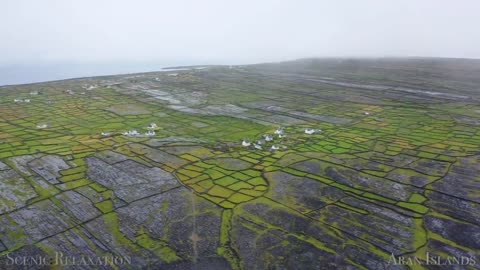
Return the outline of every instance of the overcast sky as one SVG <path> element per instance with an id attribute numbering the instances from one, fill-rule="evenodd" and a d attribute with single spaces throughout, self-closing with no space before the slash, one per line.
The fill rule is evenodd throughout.
<path id="1" fill-rule="evenodd" d="M 33 66 L 58 62 L 79 63 L 105 63 L 120 62 L 124 63 L 207 64 L 238 64 L 312 57 L 335 56 L 379 57 L 388 56 L 424 56 L 480 58 L 480 1 L 476 0 L 310 0 L 174 0 L 168 1 L 156 0 L 0 0 L 0 67 L 15 65 L 28 65 Z"/>

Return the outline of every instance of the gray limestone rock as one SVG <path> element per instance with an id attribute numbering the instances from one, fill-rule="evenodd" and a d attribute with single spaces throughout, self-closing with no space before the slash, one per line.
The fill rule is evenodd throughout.
<path id="1" fill-rule="evenodd" d="M 344 192 L 337 188 L 331 187 L 316 180 L 304 177 L 298 177 L 282 172 L 272 172 L 264 174 L 270 185 L 270 189 L 265 196 L 285 205 L 288 205 L 300 212 L 306 212 L 315 210 L 340 199 L 345 196 Z"/>
<path id="2" fill-rule="evenodd" d="M 26 205 L 28 200 L 33 198 L 37 196 L 37 194 L 30 184 L 21 176 L 15 171 L 10 169 L 11 170 L 6 170 L 0 171 L 0 214 L 6 213 L 22 207 Z"/>
<path id="3" fill-rule="evenodd" d="M 75 225 L 75 224 L 67 214 L 62 211 L 56 204 L 49 200 L 43 200 L 14 212 L 1 216 L 0 217 L 0 241 L 2 241 L 6 247 L 10 249 L 19 246 L 35 243 L 35 242 L 59 233 Z"/>
<path id="4" fill-rule="evenodd" d="M 424 218 L 425 222 L 425 226 L 428 230 L 440 235 L 446 239 L 462 245 L 463 246 L 470 248 L 474 250 L 480 250 L 480 226 L 456 220 L 437 217 L 430 215 L 426 215 Z"/>
<path id="5" fill-rule="evenodd" d="M 77 192 L 73 191 L 68 191 L 60 194 L 55 197 L 61 204 L 67 213 L 68 213 L 76 219 L 78 223 L 82 223 L 88 220 L 92 219 L 97 216 L 100 215 L 100 211 L 95 208 L 90 200 L 86 197 Z"/>
<path id="6" fill-rule="evenodd" d="M 52 155 L 47 155 L 49 156 L 44 156 L 33 160 L 29 162 L 30 168 L 36 173 L 52 184 L 56 184 L 61 183 L 56 179 L 60 177 L 59 171 L 69 169 L 70 167 L 61 157 Z"/>
<path id="7" fill-rule="evenodd" d="M 97 158 L 91 157 L 86 159 L 88 167 L 87 172 L 88 178 L 96 182 L 113 190 L 117 197 L 127 202 L 131 202 L 142 198 L 147 197 L 178 186 L 179 185 L 174 176 L 157 167 L 151 168 L 131 160 L 121 162 L 111 165 Z"/>
<path id="8" fill-rule="evenodd" d="M 359 239 L 355 239 L 356 246 L 347 248 L 349 240 L 353 240 L 350 235 L 323 225 L 306 217 L 293 212 L 284 207 L 276 206 L 262 199 L 258 199 L 241 205 L 235 211 L 232 219 L 231 246 L 236 250 L 242 266 L 246 269 L 355 269 L 352 264 L 359 264 L 372 269 L 385 269 L 385 260 L 372 252 L 368 252 L 373 246 Z M 365 258 L 359 258 L 360 253 Z M 405 269 L 403 267 L 393 269 Z"/>
<path id="9" fill-rule="evenodd" d="M 108 164 L 112 164 L 123 161 L 128 160 L 128 157 L 113 151 L 107 150 L 106 151 L 102 151 L 95 154 L 95 158 L 96 157 L 108 163 Z"/>

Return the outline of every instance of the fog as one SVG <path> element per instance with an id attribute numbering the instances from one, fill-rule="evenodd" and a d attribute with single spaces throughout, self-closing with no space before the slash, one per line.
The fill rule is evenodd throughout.
<path id="1" fill-rule="evenodd" d="M 244 0 L 238 1 L 206 0 L 202 1 L 188 0 L 158 1 L 152 0 L 78 0 L 74 1 L 50 0 L 1 0 L 0 5 L 0 84 L 29 82 L 82 76 L 154 70 L 173 65 L 220 64 L 242 64 L 277 61 L 308 57 L 363 57 L 408 56 L 480 58 L 479 0 L 405 0 L 401 1 L 371 0 L 337 0 L 333 1 L 311 0 L 260 0 Z"/>

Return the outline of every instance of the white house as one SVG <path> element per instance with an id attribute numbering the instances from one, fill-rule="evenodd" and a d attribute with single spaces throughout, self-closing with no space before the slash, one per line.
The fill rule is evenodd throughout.
<path id="1" fill-rule="evenodd" d="M 315 130 L 310 128 L 306 128 L 305 131 L 305 133 L 310 135 L 315 133 Z"/>
<path id="2" fill-rule="evenodd" d="M 271 150 L 278 150 L 279 148 L 279 146 L 273 145 L 271 146 Z"/>
<path id="3" fill-rule="evenodd" d="M 273 141 L 273 136 L 268 134 L 264 135 L 263 136 L 266 142 L 267 141 Z"/>
<path id="4" fill-rule="evenodd" d="M 151 136 L 155 136 L 156 134 L 154 131 L 150 130 L 146 132 L 145 135 L 151 137 Z"/>
<path id="5" fill-rule="evenodd" d="M 274 134 L 276 134 L 280 135 L 284 133 L 284 129 L 282 128 L 277 128 L 279 129 L 275 130 Z"/>
<path id="6" fill-rule="evenodd" d="M 251 145 L 251 142 L 248 140 L 243 140 L 242 142 L 242 146 L 247 147 Z"/>
<path id="7" fill-rule="evenodd" d="M 257 144 L 254 144 L 254 148 L 260 150 L 262 149 L 262 146 Z"/>
<path id="8" fill-rule="evenodd" d="M 158 128 L 158 126 L 154 123 L 150 123 L 150 125 L 146 128 L 149 130 L 153 130 Z"/>

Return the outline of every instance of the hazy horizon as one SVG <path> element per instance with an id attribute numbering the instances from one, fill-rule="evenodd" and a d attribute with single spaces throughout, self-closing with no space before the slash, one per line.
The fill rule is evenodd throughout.
<path id="1" fill-rule="evenodd" d="M 167 1 L 142 0 L 138 1 L 61 1 L 5 0 L 0 3 L 0 32 L 2 39 L 0 46 L 0 85 L 26 83 L 78 77 L 140 72 L 157 70 L 167 66 L 215 64 L 246 64 L 283 61 L 302 58 L 319 57 L 363 58 L 402 57 L 480 58 L 480 33 L 475 29 L 480 21 L 476 13 L 480 6 L 479 1 L 463 0 L 454 2 L 437 0 L 390 2 L 378 0 L 356 1 L 315 1 L 311 0 L 289 1 L 256 1 L 248 0 L 234 3 L 216 0 L 198 2 L 193 0 Z"/>

